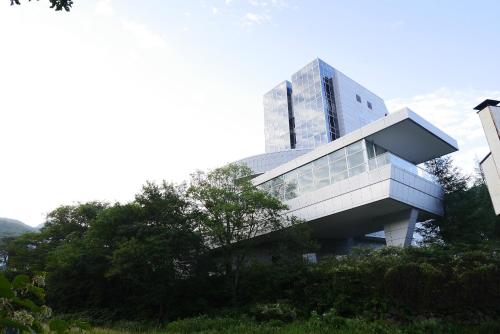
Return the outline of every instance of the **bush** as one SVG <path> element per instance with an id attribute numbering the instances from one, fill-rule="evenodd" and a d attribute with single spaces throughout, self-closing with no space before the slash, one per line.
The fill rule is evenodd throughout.
<path id="1" fill-rule="evenodd" d="M 297 312 L 294 308 L 289 305 L 285 303 L 277 303 L 273 304 L 264 304 L 258 305 L 254 308 L 253 313 L 254 317 L 259 321 L 264 321 L 277 320 L 285 322 L 291 322 L 297 318 Z"/>

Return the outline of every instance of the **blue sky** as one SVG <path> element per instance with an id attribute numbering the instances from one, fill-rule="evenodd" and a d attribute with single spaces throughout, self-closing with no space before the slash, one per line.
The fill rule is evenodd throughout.
<path id="1" fill-rule="evenodd" d="M 474 172 L 474 160 L 482 158 L 488 150 L 479 120 L 471 108 L 486 98 L 500 98 L 499 22 L 500 1 L 331 1 L 261 0 L 172 1 L 160 0 L 77 0 L 72 13 L 57 13 L 47 8 L 46 0 L 11 7 L 8 0 L 0 3 L 0 84 L 0 101 L 0 155 L 5 162 L 0 167 L 0 216 L 19 219 L 31 225 L 41 224 L 46 213 L 60 205 L 93 200 L 130 201 L 146 180 L 181 182 L 197 169 L 206 170 L 250 155 L 262 153 L 264 149 L 262 94 L 318 56 L 385 99 L 390 112 L 407 106 L 458 140 L 460 151 L 452 155 L 457 165 L 467 172 Z"/>
<path id="2" fill-rule="evenodd" d="M 148 23 L 152 29 L 162 32 L 186 58 L 196 64 L 209 64 L 210 70 L 223 73 L 240 85 L 255 85 L 261 92 L 317 56 L 329 62 L 387 99 L 423 93 L 442 87 L 456 88 L 496 89 L 500 72 L 498 35 L 500 31 L 498 16 L 500 5 L 498 1 L 307 1 L 278 1 L 266 0 L 244 1 L 175 1 L 154 0 L 150 1 L 121 1 L 114 4 L 117 9 L 137 20 Z"/>

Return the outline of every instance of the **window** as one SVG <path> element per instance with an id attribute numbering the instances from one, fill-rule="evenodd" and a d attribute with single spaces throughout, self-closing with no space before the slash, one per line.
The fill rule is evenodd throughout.
<path id="1" fill-rule="evenodd" d="M 298 196 L 298 189 L 297 172 L 293 171 L 286 174 L 285 175 L 285 179 L 284 194 L 285 200 L 289 200 L 294 198 Z"/>
<path id="2" fill-rule="evenodd" d="M 365 146 L 362 141 L 358 141 L 304 165 L 296 169 L 274 178 L 260 185 L 259 188 L 269 192 L 274 196 L 282 200 L 290 200 L 312 191 L 323 188 L 334 183 L 367 171 L 367 162 L 365 156 Z M 386 151 L 370 142 L 366 142 L 366 147 L 368 152 L 370 167 L 372 169 L 377 167 L 377 162 L 375 158 L 378 154 Z"/>
<path id="3" fill-rule="evenodd" d="M 360 152 L 353 154 L 347 157 L 347 163 L 349 168 L 355 167 L 364 163 L 365 162 L 364 157 L 364 153 L 365 152 L 361 151 Z"/>
<path id="4" fill-rule="evenodd" d="M 361 97 L 360 96 L 356 94 L 356 98 L 357 102 L 361 103 Z"/>
<path id="5" fill-rule="evenodd" d="M 373 109 L 372 106 L 371 102 L 367 101 L 367 105 L 369 109 Z"/>

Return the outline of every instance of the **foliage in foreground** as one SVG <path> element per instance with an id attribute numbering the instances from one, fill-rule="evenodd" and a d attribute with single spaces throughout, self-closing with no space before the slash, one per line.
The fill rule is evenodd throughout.
<path id="1" fill-rule="evenodd" d="M 477 325 L 467 325 L 441 322 L 435 319 L 420 320 L 405 324 L 399 324 L 387 321 L 368 321 L 360 319 L 348 319 L 337 316 L 334 312 L 329 312 L 322 315 L 314 315 L 306 321 L 295 321 L 291 323 L 286 323 L 279 321 L 258 322 L 249 318 L 220 317 L 212 318 L 204 316 L 176 321 L 169 324 L 163 328 L 146 328 L 134 327 L 133 325 L 116 327 L 112 329 L 100 328 L 93 329 L 95 334 L 151 333 L 188 334 L 194 333 L 201 334 L 300 334 L 306 333 L 323 334 L 426 334 L 430 333 L 437 334 L 497 334 L 500 330 L 500 322 L 487 322 Z"/>
<path id="2" fill-rule="evenodd" d="M 24 332 L 42 332 L 43 324 L 50 316 L 52 311 L 47 306 L 43 305 L 45 297 L 44 289 L 39 286 L 43 284 L 43 278 L 39 277 L 33 280 L 25 275 L 18 275 L 11 282 L 2 274 L 0 274 L 0 331 L 9 328 Z"/>
<path id="3" fill-rule="evenodd" d="M 305 225 L 281 215 L 286 206 L 268 194 L 260 191 L 248 181 L 249 169 L 232 165 L 207 173 L 194 174 L 191 186 L 148 183 L 132 202 L 124 204 L 88 203 L 61 207 L 51 212 L 41 234 L 27 234 L 5 243 L 3 248 L 9 274 L 47 272 L 49 305 L 59 312 L 82 314 L 95 324 L 122 319 L 163 322 L 202 314 L 219 315 L 226 309 L 237 315 L 245 314 L 260 321 L 282 321 L 287 323 L 308 318 L 315 312 L 324 313 L 334 309 L 339 316 L 377 321 L 388 319 L 404 323 L 417 317 L 451 319 L 475 323 L 500 319 L 500 255 L 494 227 L 496 218 L 484 220 L 492 203 L 483 201 L 452 174 L 446 164 L 440 164 L 450 194 L 460 194 L 454 207 L 448 205 L 445 220 L 433 222 L 438 237 L 442 241 L 431 247 L 358 250 L 347 256 L 327 258 L 316 265 L 305 264 L 301 257 L 311 245 Z M 464 220 L 459 210 L 469 199 L 474 194 L 476 209 Z M 457 231 L 446 227 L 453 225 L 462 226 L 466 223 L 478 228 L 473 234 L 462 228 Z M 484 194 L 483 188 L 477 188 L 477 194 Z"/>
<path id="4" fill-rule="evenodd" d="M 49 320 L 53 311 L 44 304 L 45 297 L 44 284 L 44 278 L 39 276 L 32 279 L 25 275 L 17 275 L 11 282 L 2 274 L 0 274 L 0 331 L 20 333 L 40 333 L 51 332 L 59 334 L 67 333 L 71 330 L 84 330 L 89 329 L 88 325 L 78 320 L 72 321 L 67 321 L 60 319 Z"/>
<path id="5" fill-rule="evenodd" d="M 71 313 L 75 312 L 104 313 L 113 318 L 138 318 L 162 321 L 204 313 L 212 309 L 240 303 L 242 274 L 251 258 L 257 240 L 272 243 L 273 247 L 260 251 L 259 255 L 275 258 L 286 249 L 286 259 L 300 259 L 304 248 L 309 246 L 307 232 L 298 226 L 296 220 L 283 215 L 286 206 L 277 199 L 253 186 L 249 179 L 252 170 L 244 166 L 231 165 L 206 173 L 194 174 L 190 187 L 165 183 L 159 185 L 148 182 L 132 202 L 110 204 L 95 202 L 60 207 L 50 213 L 40 234 L 27 234 L 3 244 L 7 273 L 24 273 L 30 275 L 47 271 L 47 301 L 56 312 Z M 281 231 L 270 242 L 267 235 L 255 239 L 260 233 Z"/>

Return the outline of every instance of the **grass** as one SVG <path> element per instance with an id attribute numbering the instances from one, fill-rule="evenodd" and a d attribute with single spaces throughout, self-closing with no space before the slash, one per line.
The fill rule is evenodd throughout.
<path id="1" fill-rule="evenodd" d="M 489 322 L 478 325 L 469 325 L 445 323 L 435 320 L 424 320 L 414 323 L 405 325 L 384 321 L 368 321 L 356 319 L 347 319 L 339 317 L 335 317 L 328 319 L 313 318 L 306 321 L 297 321 L 290 323 L 284 323 L 280 321 L 256 322 L 247 318 L 212 318 L 201 316 L 172 322 L 161 328 L 145 328 L 133 323 L 126 323 L 118 324 L 112 328 L 94 328 L 91 333 L 100 334 L 125 334 L 129 333 L 174 334 L 292 334 L 394 334 L 495 334 L 500 333 L 500 322 Z"/>

